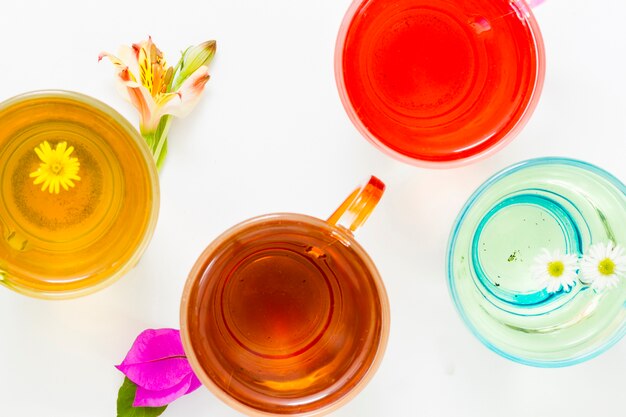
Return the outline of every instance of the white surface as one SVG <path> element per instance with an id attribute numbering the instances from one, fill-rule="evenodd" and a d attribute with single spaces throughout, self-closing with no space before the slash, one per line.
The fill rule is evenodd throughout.
<path id="1" fill-rule="evenodd" d="M 492 173 L 512 163 L 535 156 L 558 155 L 589 160 L 626 181 L 626 24 L 626 2 L 619 0 L 549 0 L 535 12 L 544 35 L 548 59 L 546 83 L 540 104 L 524 132 L 504 150 L 487 160 L 461 169 L 434 171 L 405 166 L 381 154 L 361 138 L 344 113 L 335 88 L 332 63 L 335 36 L 349 0 L 296 1 L 292 0 L 110 1 L 4 1 L 0 9 L 1 69 L 0 100 L 33 89 L 62 88 L 88 93 L 108 103 L 136 123 L 136 112 L 114 92 L 112 65 L 96 61 L 100 50 L 116 51 L 120 44 L 141 40 L 149 33 L 173 62 L 183 47 L 211 38 L 219 40 L 206 95 L 191 116 L 174 124 L 168 160 L 161 176 L 161 214 L 155 236 L 139 266 L 114 286 L 87 298 L 60 302 L 37 301 L 0 288 L 0 416 L 114 417 L 116 395 L 123 378 L 112 366 L 122 360 L 137 333 L 148 327 L 178 327 L 179 298 L 188 271 L 203 248 L 225 228 L 254 215 L 282 210 L 326 217 L 356 184 L 373 172 L 388 184 L 387 194 L 358 237 L 377 264 L 386 283 L 392 307 L 392 331 L 384 363 L 369 387 L 335 416 L 523 417 L 530 416 L 623 416 L 624 376 L 626 372 L 626 340 L 595 360 L 571 368 L 551 370 L 534 369 L 510 362 L 488 351 L 464 328 L 449 298 L 444 275 L 444 253 L 451 224 L 468 195 Z M 171 405 L 163 416 L 238 416 L 203 388 Z"/>

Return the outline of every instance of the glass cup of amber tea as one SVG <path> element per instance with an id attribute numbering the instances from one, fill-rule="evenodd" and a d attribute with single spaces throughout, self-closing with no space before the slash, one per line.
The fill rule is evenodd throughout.
<path id="1" fill-rule="evenodd" d="M 341 100 L 350 119 L 364 137 L 385 153 L 407 163 L 434 168 L 462 165 L 492 153 L 507 144 L 524 126 L 536 106 L 544 80 L 545 66 L 544 47 L 539 28 L 527 3 L 523 0 L 365 0 L 355 0 L 350 7 L 340 28 L 335 53 L 335 74 Z"/>
<path id="2" fill-rule="evenodd" d="M 0 103 L 0 283 L 18 292 L 35 297 L 56 299 L 85 295 L 113 282 L 136 264 L 149 242 L 156 224 L 159 202 L 158 176 L 153 159 L 142 137 L 122 116 L 106 105 L 88 96 L 66 91 L 39 91 L 18 96 Z"/>
<path id="3" fill-rule="evenodd" d="M 185 351 L 195 372 L 206 387 L 232 407 L 250 416 L 287 415 L 321 415 L 336 409 L 354 397 L 369 381 L 380 364 L 388 337 L 389 307 L 385 289 L 375 265 L 361 246 L 355 241 L 352 233 L 366 220 L 383 193 L 384 184 L 373 176 L 366 185 L 356 189 L 327 221 L 300 214 L 271 214 L 253 218 L 231 228 L 211 243 L 198 259 L 187 280 L 181 307 L 181 331 Z"/>

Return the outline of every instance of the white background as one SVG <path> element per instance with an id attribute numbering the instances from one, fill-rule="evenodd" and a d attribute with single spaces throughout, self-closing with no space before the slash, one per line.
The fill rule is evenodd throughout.
<path id="1" fill-rule="evenodd" d="M 596 163 L 626 181 L 626 3 L 622 0 L 549 0 L 535 11 L 545 39 L 548 60 L 545 87 L 538 108 L 522 134 L 501 152 L 480 163 L 454 170 L 427 170 L 406 166 L 383 155 L 357 134 L 340 105 L 333 74 L 334 39 L 350 0 L 257 0 L 151 1 L 32 0 L 3 2 L 0 8 L 0 100 L 33 89 L 62 88 L 90 94 L 113 106 L 136 124 L 137 114 L 114 90 L 112 65 L 96 60 L 101 49 L 116 52 L 118 46 L 151 36 L 173 62 L 182 48 L 207 39 L 218 39 L 218 50 L 205 96 L 199 106 L 186 120 L 177 120 L 172 130 L 169 156 L 161 176 L 161 214 L 154 238 L 138 267 L 114 285 L 85 299 L 57 302 L 33 300 L 0 288 L 0 416 L 112 417 L 122 376 L 113 366 L 122 360 L 136 335 L 145 328 L 178 327 L 179 299 L 187 273 L 202 249 L 225 228 L 254 215 L 279 211 L 299 212 L 325 218 L 356 185 L 373 172 L 388 184 L 386 196 L 357 237 L 378 265 L 389 292 L 393 324 L 385 361 L 371 384 L 352 402 L 337 412 L 336 416 L 520 417 L 533 416 L 625 416 L 626 340 L 595 360 L 566 369 L 534 369 L 510 362 L 485 349 L 465 328 L 453 307 L 445 284 L 444 263 L 447 237 L 456 214 L 473 190 L 497 170 L 526 158 L 550 155 L 575 157 Z M 163 416 L 238 416 L 203 388 L 171 405 Z"/>

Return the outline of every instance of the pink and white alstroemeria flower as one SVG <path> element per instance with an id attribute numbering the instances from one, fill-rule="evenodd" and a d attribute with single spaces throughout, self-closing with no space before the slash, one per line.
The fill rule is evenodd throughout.
<path id="1" fill-rule="evenodd" d="M 121 92 L 140 112 L 140 128 L 143 135 L 155 132 L 162 117 L 168 115 L 183 117 L 189 113 L 198 101 L 210 76 L 207 65 L 201 65 L 184 80 L 177 91 L 170 91 L 177 69 L 167 65 L 162 53 L 153 42 L 151 38 L 147 40 L 130 46 L 121 46 L 117 57 L 105 51 L 99 55 L 99 60 L 105 57 L 109 58 L 116 68 Z M 211 47 L 215 48 L 214 41 Z"/>
<path id="2" fill-rule="evenodd" d="M 130 46 L 122 46 L 117 56 L 104 52 L 99 55 L 99 61 L 106 56 L 114 65 L 117 72 L 117 84 L 123 96 L 137 108 L 140 114 L 140 130 L 154 156 L 157 168 L 161 168 L 167 153 L 169 129 L 173 116 L 183 117 L 189 113 L 198 101 L 209 78 L 208 67 L 216 51 L 216 42 L 212 40 L 187 48 L 174 67 L 168 66 L 162 52 L 156 47 L 151 38 L 147 40 Z"/>

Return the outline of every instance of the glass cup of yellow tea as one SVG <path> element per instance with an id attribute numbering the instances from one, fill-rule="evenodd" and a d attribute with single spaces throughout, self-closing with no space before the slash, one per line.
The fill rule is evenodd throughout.
<path id="1" fill-rule="evenodd" d="M 152 156 L 142 137 L 121 115 L 106 105 L 85 95 L 62 91 L 39 91 L 18 96 L 0 103 L 0 283 L 13 290 L 34 297 L 55 299 L 81 296 L 95 291 L 113 282 L 136 264 L 150 240 L 157 220 L 159 201 L 158 175 Z"/>

